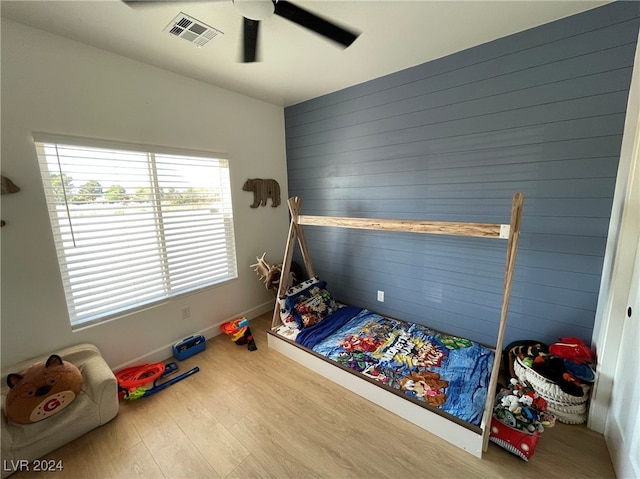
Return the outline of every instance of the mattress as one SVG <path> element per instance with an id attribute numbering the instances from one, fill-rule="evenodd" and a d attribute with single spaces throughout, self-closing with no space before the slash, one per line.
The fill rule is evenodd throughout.
<path id="1" fill-rule="evenodd" d="M 494 355 L 492 350 L 471 340 L 441 333 L 421 325 L 384 317 L 369 310 L 348 305 L 337 310 L 318 323 L 299 331 L 295 339 L 297 343 L 357 374 L 363 375 L 382 386 L 393 390 L 411 400 L 475 426 L 480 426 L 486 402 Z"/>

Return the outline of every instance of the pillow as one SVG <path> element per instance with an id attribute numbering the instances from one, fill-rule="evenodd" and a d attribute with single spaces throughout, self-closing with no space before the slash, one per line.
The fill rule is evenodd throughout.
<path id="1" fill-rule="evenodd" d="M 278 298 L 280 310 L 280 315 L 282 323 L 292 329 L 298 329 L 298 324 L 293 316 L 291 308 L 286 303 L 289 296 L 294 296 L 303 291 L 312 285 L 319 283 L 319 279 L 315 277 L 307 280 L 297 285 L 290 287 L 286 292 L 285 298 Z"/>
<path id="2" fill-rule="evenodd" d="M 82 387 L 82 374 L 76 366 L 69 362 L 63 360 L 59 355 L 53 354 L 44 362 L 36 363 L 20 374 L 11 373 L 7 377 L 7 383 L 10 389 L 6 397 L 6 414 L 8 419 L 18 424 L 31 424 L 47 418 L 65 408 L 80 394 Z"/>
<path id="3" fill-rule="evenodd" d="M 320 283 L 319 277 L 314 277 L 309 279 L 287 289 L 286 296 L 294 296 L 308 288 L 310 286 L 314 284 Z M 326 281 L 325 284 L 326 286 Z"/>
<path id="4" fill-rule="evenodd" d="M 287 298 L 280 298 L 278 299 L 280 310 L 280 314 L 281 322 L 286 326 L 292 329 L 298 329 L 298 325 L 295 320 L 293 316 L 291 311 L 287 308 L 285 303 Z"/>
<path id="5" fill-rule="evenodd" d="M 310 285 L 305 289 L 293 295 L 287 297 L 285 303 L 286 307 L 290 309 L 295 321 L 301 329 L 312 326 L 322 321 L 325 317 L 334 312 L 338 309 L 336 303 L 326 287 L 326 282 L 321 281 Z"/>

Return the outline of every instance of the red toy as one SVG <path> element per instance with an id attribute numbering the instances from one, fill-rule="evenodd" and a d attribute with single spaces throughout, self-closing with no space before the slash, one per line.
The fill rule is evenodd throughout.
<path id="1" fill-rule="evenodd" d="M 166 388 L 199 371 L 198 366 L 180 375 L 158 384 L 158 380 L 165 378 L 178 370 L 177 363 L 173 362 L 165 364 L 160 362 L 126 368 L 119 371 L 115 374 L 118 384 L 119 393 L 120 397 L 128 400 L 132 400 L 149 396 Z"/>
<path id="2" fill-rule="evenodd" d="M 527 461 L 530 459 L 534 452 L 540 436 L 540 432 L 536 431 L 532 433 L 527 433 L 510 427 L 502 423 L 493 417 L 491 423 L 491 428 L 489 440 L 497 444 L 503 448 Z"/>
<path id="3" fill-rule="evenodd" d="M 231 340 L 237 344 L 235 345 L 242 345 L 247 344 L 248 350 L 253 351 L 258 350 L 249 327 L 249 321 L 243 317 L 235 320 L 224 323 L 220 326 L 220 330 L 224 333 L 231 336 Z"/>
<path id="4" fill-rule="evenodd" d="M 549 347 L 549 352 L 553 355 L 579 363 L 591 363 L 595 361 L 595 356 L 591 349 L 579 339 L 575 337 L 561 337 L 559 342 L 555 343 Z"/>

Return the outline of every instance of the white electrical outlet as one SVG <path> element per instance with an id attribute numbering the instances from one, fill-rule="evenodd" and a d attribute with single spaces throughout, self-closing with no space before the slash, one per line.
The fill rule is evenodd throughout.
<path id="1" fill-rule="evenodd" d="M 191 317 L 190 308 L 191 307 L 186 307 L 181 309 L 181 315 L 183 320 L 189 319 Z"/>
<path id="2" fill-rule="evenodd" d="M 378 290 L 377 293 L 377 301 L 382 302 L 384 302 L 384 291 Z"/>

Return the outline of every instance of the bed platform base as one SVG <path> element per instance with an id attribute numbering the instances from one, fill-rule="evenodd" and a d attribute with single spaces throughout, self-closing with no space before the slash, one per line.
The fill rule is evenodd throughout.
<path id="1" fill-rule="evenodd" d="M 300 216 L 302 202 L 299 196 L 288 200 L 291 219 L 281 278 L 288 278 L 296 240 L 300 248 L 307 273 L 310 277 L 315 275 L 309 255 L 302 225 L 322 226 L 416 233 L 492 238 L 506 241 L 506 258 L 501 311 L 496 343 L 493 349 L 495 353 L 488 390 L 495 391 L 497 385 L 517 250 L 524 199 L 524 193 L 516 193 L 512 200 L 510 224 L 452 223 L 454 222 L 324 217 Z M 494 398 L 488 394 L 480 427 L 468 425 L 459 420 L 454 420 L 404 398 L 353 373 L 339 367 L 275 333 L 276 329 L 281 325 L 278 300 L 276 302 L 273 315 L 272 330 L 268 332 L 268 346 L 297 362 L 393 413 L 434 434 L 480 459 L 488 447 Z M 287 285 L 281 280 L 278 291 L 278 298 L 284 298 Z"/>
<path id="2" fill-rule="evenodd" d="M 482 430 L 476 432 L 466 427 L 410 401 L 384 388 L 339 367 L 326 360 L 320 358 L 270 331 L 267 335 L 268 346 L 311 370 L 400 417 L 428 431 L 477 457 L 481 459 L 483 450 L 483 439 Z"/>

